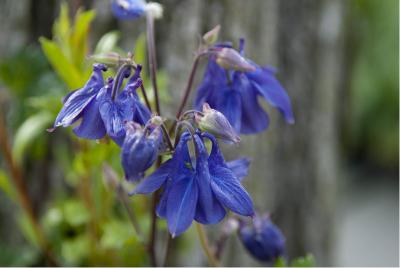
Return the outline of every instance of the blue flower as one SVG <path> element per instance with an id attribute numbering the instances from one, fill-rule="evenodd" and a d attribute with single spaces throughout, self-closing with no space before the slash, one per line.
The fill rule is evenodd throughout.
<path id="1" fill-rule="evenodd" d="M 239 235 L 242 242 L 250 254 L 256 258 L 261 261 L 269 262 L 273 262 L 276 258 L 285 255 L 285 239 L 283 235 L 277 226 L 272 223 L 268 216 L 260 217 L 256 215 L 253 219 L 252 224 L 244 224 L 242 221 L 239 230 Z"/>
<path id="2" fill-rule="evenodd" d="M 258 96 L 262 97 L 270 104 L 281 112 L 288 123 L 294 123 L 294 119 L 291 107 L 291 102 L 289 97 L 284 89 L 275 76 L 275 71 L 268 67 L 261 67 L 247 59 L 247 61 L 255 67 L 255 71 L 250 71 L 244 72 L 236 70 L 226 70 L 217 64 L 218 55 L 211 54 L 202 82 L 198 88 L 195 103 L 196 109 L 201 109 L 202 105 L 206 102 L 213 108 L 223 113 L 227 118 L 238 133 L 247 134 L 251 134 L 260 132 L 266 129 L 269 124 L 269 118 L 258 102 Z M 215 46 L 212 51 L 217 51 L 224 48 L 231 48 L 231 44 L 224 43 Z M 239 52 L 243 57 L 244 45 L 244 40 L 241 40 Z"/>
<path id="3" fill-rule="evenodd" d="M 132 121 L 126 123 L 126 136 L 122 146 L 121 160 L 126 179 L 132 182 L 142 178 L 146 170 L 151 167 L 157 158 L 162 140 L 162 132 L 159 126 L 143 128 L 138 124 Z M 152 132 L 149 134 L 146 132 Z"/>
<path id="4" fill-rule="evenodd" d="M 122 77 L 117 77 L 113 83 L 118 83 L 112 87 L 115 91 L 115 94 L 110 87 L 104 87 L 99 93 L 97 97 L 99 104 L 99 109 L 101 117 L 104 123 L 107 134 L 120 146 L 123 144 L 125 136 L 125 122 L 133 121 L 143 125 L 150 119 L 151 114 L 147 107 L 140 101 L 136 91 L 141 85 L 142 81 L 139 77 L 141 69 L 142 67 L 138 66 L 135 73 L 127 82 L 123 90 L 119 93 L 116 92 L 122 83 L 122 80 L 130 75 L 130 70 L 126 71 L 121 71 L 119 75 Z"/>
<path id="5" fill-rule="evenodd" d="M 82 119 L 79 125 L 74 128 L 73 130 L 76 135 L 82 138 L 93 139 L 99 139 L 105 136 L 106 132 L 105 127 L 101 119 L 98 109 L 98 104 L 96 97 L 99 92 L 104 86 L 104 82 L 102 74 L 102 71 L 106 71 L 105 65 L 101 64 L 93 64 L 93 73 L 83 88 L 71 92 L 64 98 L 63 103 L 64 104 L 55 121 L 53 129 L 60 126 L 67 127 L 72 125 L 80 119 Z"/>
<path id="6" fill-rule="evenodd" d="M 158 170 L 143 180 L 134 190 L 131 194 L 147 194 L 155 191 L 163 186 L 164 188 L 162 195 L 157 208 L 157 215 L 167 219 L 168 227 L 172 236 L 177 236 L 189 228 L 193 220 L 205 224 L 213 224 L 217 223 L 223 219 L 226 213 L 225 209 L 229 209 L 236 213 L 246 216 L 253 216 L 253 205 L 250 197 L 246 190 L 241 186 L 240 181 L 226 163 L 219 149 L 215 137 L 207 133 L 198 133 L 194 134 L 194 143 L 196 154 L 196 158 L 192 161 L 187 144 L 191 137 L 189 133 L 185 132 L 181 137 L 179 142 L 171 159 L 162 164 Z M 211 140 L 212 144 L 211 154 L 208 153 L 203 141 L 204 138 Z M 247 166 L 241 162 L 234 165 L 239 168 L 247 169 Z M 247 171 L 238 173 L 246 173 Z"/>
<path id="7" fill-rule="evenodd" d="M 146 2 L 143 0 L 112 0 L 111 3 L 111 8 L 113 13 L 116 18 L 123 20 L 129 20 L 138 18 L 145 15 L 146 11 Z"/>

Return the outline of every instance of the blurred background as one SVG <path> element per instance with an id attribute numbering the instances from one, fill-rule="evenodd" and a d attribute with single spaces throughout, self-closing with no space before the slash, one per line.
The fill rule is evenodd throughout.
<path id="1" fill-rule="evenodd" d="M 186 81 L 200 35 L 217 24 L 221 25 L 220 41 L 233 41 L 237 47 L 239 37 L 246 37 L 246 56 L 261 65 L 272 65 L 278 69 L 278 77 L 291 97 L 296 120 L 295 125 L 285 125 L 278 112 L 263 104 L 271 116 L 271 124 L 268 130 L 258 136 L 245 136 L 238 147 L 222 146 L 229 160 L 239 155 L 252 157 L 250 173 L 244 184 L 253 197 L 259 212 L 270 212 L 274 221 L 286 236 L 286 243 L 289 259 L 312 253 L 318 266 L 399 266 L 399 230 L 398 57 L 398 18 L 399 4 L 397 0 L 254 0 L 250 1 L 230 0 L 165 0 L 163 19 L 156 22 L 156 35 L 159 78 L 164 114 L 172 118 Z M 136 266 L 148 263 L 123 210 L 112 189 L 104 181 L 100 168 L 105 160 L 122 176 L 118 148 L 111 143 L 79 141 L 73 136 L 70 129 L 60 129 L 51 134 L 47 132 L 61 106 L 60 100 L 68 91 L 80 87 L 87 78 L 91 67 L 86 55 L 104 51 L 133 51 L 137 62 L 146 63 L 144 30 L 145 20 L 119 22 L 113 18 L 107 0 L 66 0 L 61 13 L 62 1 L 34 0 L 17 1 L 3 0 L 0 4 L 0 202 L 0 266 L 32 266 L 49 264 L 39 248 L 48 248 L 58 265 Z M 206 265 L 195 234 L 192 229 L 174 241 L 169 265 Z M 223 258 L 227 266 L 260 266 L 246 252 L 236 236 L 231 236 Z M 134 197 L 131 204 L 140 217 L 140 223 L 145 229 L 150 224 L 146 210 L 150 205 L 147 197 Z M 32 200 L 32 214 L 26 213 L 26 202 L 20 200 L 20 191 Z M 164 222 L 160 221 L 159 241 L 162 248 L 166 236 Z M 196 77 L 197 84 L 202 76 L 204 61 Z M 218 227 L 206 227 L 218 235 Z M 38 226 L 32 225 L 32 218 Z"/>

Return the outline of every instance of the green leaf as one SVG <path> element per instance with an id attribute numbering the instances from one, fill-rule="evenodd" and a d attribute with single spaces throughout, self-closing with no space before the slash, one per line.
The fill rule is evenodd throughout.
<path id="1" fill-rule="evenodd" d="M 70 56 L 71 52 L 68 45 L 69 43 L 69 38 L 71 30 L 71 25 L 69 17 L 69 10 L 68 5 L 66 2 L 62 2 L 61 5 L 60 9 L 60 13 L 58 17 L 55 21 L 53 27 L 53 36 L 62 49 L 63 53 L 68 56 Z"/>
<path id="2" fill-rule="evenodd" d="M 85 77 L 82 77 L 77 69 L 68 59 L 63 53 L 62 49 L 53 41 L 47 39 L 42 36 L 39 40 L 41 44 L 43 50 L 46 56 L 57 73 L 64 81 L 68 86 L 69 88 L 74 89 L 81 87 L 85 81 Z"/>
<path id="3" fill-rule="evenodd" d="M 95 18 L 95 12 L 92 10 L 82 12 L 79 9 L 75 17 L 74 29 L 71 36 L 71 47 L 73 54 L 72 59 L 75 64 L 75 66 L 81 69 L 84 69 L 84 63 L 88 48 L 87 41 L 88 37 L 88 33 L 91 21 Z"/>
<path id="4" fill-rule="evenodd" d="M 87 223 L 90 219 L 90 213 L 88 210 L 81 201 L 74 199 L 70 199 L 72 200 L 65 201 L 63 209 L 65 221 L 72 226 L 78 226 Z"/>
<path id="5" fill-rule="evenodd" d="M 95 53 L 96 54 L 104 53 L 108 52 L 113 51 L 117 44 L 118 40 L 120 37 L 120 33 L 117 31 L 110 31 L 102 36 L 96 46 Z"/>
<path id="6" fill-rule="evenodd" d="M 277 258 L 274 263 L 274 267 L 287 267 L 287 263 L 285 259 L 284 258 L 280 256 L 280 257 Z"/>
<path id="7" fill-rule="evenodd" d="M 127 222 L 122 221 L 118 220 L 111 220 L 103 225 L 103 235 L 101 239 L 100 243 L 104 248 L 111 249 L 121 249 L 126 243 L 130 243 L 132 238 L 135 238 L 132 229 L 132 226 Z M 137 241 L 136 239 L 133 241 Z"/>
<path id="8" fill-rule="evenodd" d="M 293 260 L 292 261 L 290 266 L 293 267 L 315 267 L 315 260 L 313 255 L 309 253 L 309 254 L 305 255 L 307 256 L 297 258 Z"/>
<path id="9" fill-rule="evenodd" d="M 21 163 L 24 155 L 29 145 L 35 141 L 39 135 L 46 135 L 46 127 L 48 127 L 54 119 L 51 113 L 47 112 L 41 112 L 28 118 L 19 128 L 16 133 L 13 148 L 13 156 L 17 162 Z"/>
<path id="10" fill-rule="evenodd" d="M 67 261 L 68 265 L 78 265 L 78 266 L 82 264 L 81 262 L 86 258 L 87 258 L 90 252 L 91 248 L 90 238 L 88 234 L 83 234 L 76 237 L 64 241 L 61 246 L 61 254 L 63 258 Z"/>
<path id="11" fill-rule="evenodd" d="M 136 40 L 133 52 L 134 56 L 134 61 L 139 64 L 143 64 L 142 65 L 146 62 L 146 38 L 145 34 L 142 33 Z"/>
<path id="12" fill-rule="evenodd" d="M 10 181 L 8 176 L 7 175 L 4 171 L 0 169 L 0 188 L 10 199 L 14 201 L 16 200 L 16 195 L 13 186 Z"/>

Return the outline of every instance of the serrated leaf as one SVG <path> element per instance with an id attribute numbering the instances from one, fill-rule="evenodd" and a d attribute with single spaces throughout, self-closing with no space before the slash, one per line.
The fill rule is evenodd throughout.
<path id="1" fill-rule="evenodd" d="M 117 31 L 110 31 L 102 36 L 96 45 L 95 54 L 106 53 L 114 50 L 120 37 L 120 33 Z"/>
<path id="2" fill-rule="evenodd" d="M 20 163 L 22 162 L 25 152 L 29 146 L 40 135 L 46 135 L 46 128 L 50 125 L 54 118 L 52 114 L 48 112 L 41 112 L 28 118 L 19 128 L 16 133 L 14 142 L 13 147 L 13 155 L 16 161 Z"/>
<path id="3" fill-rule="evenodd" d="M 70 89 L 75 89 L 80 87 L 84 84 L 85 78 L 81 76 L 77 69 L 68 59 L 63 53 L 62 49 L 53 41 L 47 39 L 42 36 L 39 40 L 41 44 L 43 50 L 46 56 L 50 62 L 52 66 L 63 81 L 67 84 Z"/>
<path id="4" fill-rule="evenodd" d="M 0 169 L 0 188 L 7 196 L 9 198 L 14 201 L 15 201 L 16 195 L 13 186 L 10 181 L 8 176 L 7 175 L 4 171 Z"/>

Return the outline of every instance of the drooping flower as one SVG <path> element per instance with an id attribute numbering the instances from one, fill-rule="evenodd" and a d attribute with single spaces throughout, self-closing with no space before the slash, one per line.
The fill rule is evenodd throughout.
<path id="1" fill-rule="evenodd" d="M 157 158 L 162 140 L 162 132 L 159 126 L 152 126 L 145 128 L 132 121 L 126 123 L 126 136 L 122 146 L 121 160 L 126 179 L 131 182 L 136 181 L 144 176 L 144 172 L 149 168 L 150 168 Z"/>
<path id="2" fill-rule="evenodd" d="M 138 18 L 145 15 L 146 9 L 146 2 L 143 0 L 112 0 L 111 3 L 111 8 L 113 13 L 116 18 L 123 20 L 129 20 Z"/>
<path id="3" fill-rule="evenodd" d="M 250 254 L 260 261 L 269 262 L 269 263 L 274 262 L 276 258 L 284 256 L 285 252 L 285 239 L 282 233 L 277 226 L 272 223 L 268 215 L 263 216 L 259 216 L 255 215 L 251 224 L 246 224 L 242 221 L 239 230 L 239 235 L 242 242 L 245 247 Z"/>
<path id="4" fill-rule="evenodd" d="M 202 131 L 208 132 L 212 134 L 216 137 L 221 139 L 229 143 L 236 143 L 240 142 L 240 138 L 224 115 L 220 112 L 216 110 L 211 108 L 207 103 L 203 103 L 203 110 L 201 114 L 195 112 L 195 120 Z"/>
<path id="5" fill-rule="evenodd" d="M 131 194 L 150 194 L 163 186 L 164 188 L 162 195 L 157 208 L 157 215 L 167 219 L 168 227 L 170 232 L 173 236 L 177 236 L 189 228 L 193 220 L 205 224 L 213 224 L 217 223 L 223 219 L 226 213 L 225 209 L 229 209 L 236 213 L 246 216 L 253 216 L 253 205 L 250 196 L 241 185 L 239 180 L 228 166 L 223 157 L 218 147 L 216 139 L 210 134 L 197 132 L 194 136 L 194 145 L 196 153 L 196 157 L 192 160 L 188 147 L 188 143 L 191 137 L 189 133 L 185 132 L 181 137 L 179 142 L 171 159 L 162 164 L 158 170 L 143 180 L 134 190 Z M 211 140 L 212 144 L 212 149 L 209 155 L 203 141 L 204 138 Z M 242 165 L 243 169 L 247 169 L 246 165 Z"/>
<path id="6" fill-rule="evenodd" d="M 97 99 L 99 102 L 99 109 L 101 117 L 104 123 L 107 134 L 120 146 L 123 144 L 126 132 L 125 129 L 125 122 L 133 121 L 143 125 L 149 120 L 151 114 L 147 107 L 140 101 L 136 91 L 141 85 L 142 81 L 139 76 L 140 76 L 141 66 L 139 65 L 135 72 L 127 82 L 124 88 L 119 93 L 117 92 L 121 84 L 123 79 L 129 76 L 129 72 L 122 71 L 116 76 L 121 75 L 114 80 L 113 89 L 107 88 L 103 88 L 98 95 Z"/>
<path id="7" fill-rule="evenodd" d="M 53 130 L 60 126 L 66 127 L 70 126 L 81 119 L 80 124 L 73 129 L 74 133 L 81 138 L 94 139 L 101 139 L 106 133 L 106 131 L 98 110 L 99 103 L 97 102 L 96 97 L 100 90 L 105 87 L 102 72 L 107 70 L 104 64 L 93 64 L 93 73 L 85 85 L 85 86 L 68 94 L 63 101 L 64 104 L 55 121 Z"/>
<path id="8" fill-rule="evenodd" d="M 162 17 L 163 13 L 163 8 L 161 4 L 154 2 L 150 2 L 148 3 L 144 0 L 111 0 L 111 8 L 114 15 L 117 19 L 124 20 L 132 20 L 148 15 L 153 18 L 158 19 Z"/>
<path id="9" fill-rule="evenodd" d="M 229 43 L 215 45 L 212 51 L 202 82 L 198 88 L 195 103 L 196 109 L 200 109 L 203 103 L 207 102 L 211 107 L 223 113 L 238 133 L 247 134 L 251 134 L 260 132 L 266 129 L 269 124 L 269 118 L 267 114 L 260 105 L 258 101 L 258 96 L 262 97 L 270 104 L 281 112 L 288 123 L 294 123 L 294 119 L 292 111 L 290 98 L 275 76 L 275 71 L 268 67 L 262 67 L 247 59 L 245 60 L 254 67 L 254 72 L 242 64 L 243 60 L 239 60 L 235 57 L 228 61 L 229 55 L 235 53 L 225 53 L 223 58 L 214 51 L 221 51 L 226 48 L 233 49 Z M 240 43 L 239 53 L 243 56 L 244 52 L 244 40 L 242 39 Z M 240 67 L 233 67 L 229 70 L 223 69 L 229 67 L 228 62 Z M 224 68 L 218 64 L 217 59 L 222 63 Z"/>

